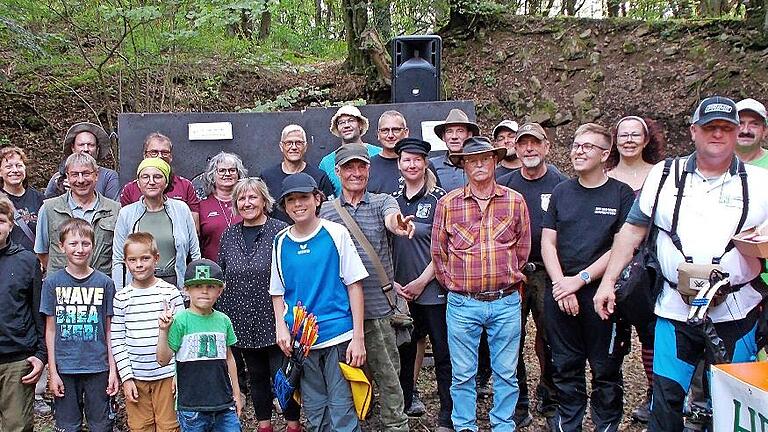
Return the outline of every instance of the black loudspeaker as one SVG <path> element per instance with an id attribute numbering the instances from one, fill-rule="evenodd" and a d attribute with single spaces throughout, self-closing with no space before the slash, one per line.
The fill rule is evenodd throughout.
<path id="1" fill-rule="evenodd" d="M 434 35 L 397 36 L 392 43 L 392 103 L 398 103 L 439 101 L 441 92 L 440 68 L 442 45 L 441 37 Z"/>

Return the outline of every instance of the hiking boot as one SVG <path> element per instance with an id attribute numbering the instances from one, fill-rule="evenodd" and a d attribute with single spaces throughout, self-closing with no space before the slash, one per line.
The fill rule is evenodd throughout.
<path id="1" fill-rule="evenodd" d="M 45 400 L 41 399 L 35 399 L 34 401 L 33 408 L 34 414 L 42 416 L 50 415 L 52 411 L 50 406 L 46 402 Z"/>
<path id="2" fill-rule="evenodd" d="M 426 407 L 424 403 L 420 400 L 418 391 L 414 391 L 412 397 L 412 401 L 410 406 L 405 412 L 407 416 L 412 417 L 420 417 L 424 415 L 426 411 Z"/>
<path id="3" fill-rule="evenodd" d="M 650 418 L 651 402 L 650 395 L 645 398 L 645 400 L 633 410 L 631 414 L 631 418 L 635 421 L 642 423 L 648 423 Z"/>
<path id="4" fill-rule="evenodd" d="M 517 412 L 513 415 L 513 419 L 515 423 L 517 429 L 524 428 L 531 425 L 533 421 L 533 417 L 529 412 L 525 411 L 526 412 L 517 413 Z"/>

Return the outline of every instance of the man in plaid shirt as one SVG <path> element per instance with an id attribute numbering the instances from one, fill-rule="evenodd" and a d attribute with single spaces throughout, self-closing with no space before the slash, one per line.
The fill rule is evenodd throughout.
<path id="1" fill-rule="evenodd" d="M 518 396 L 518 386 L 516 372 L 521 326 L 521 308 L 520 291 L 525 278 L 522 272 L 530 250 L 530 225 L 527 207 L 522 196 L 513 190 L 496 184 L 494 173 L 496 164 L 506 153 L 506 148 L 494 148 L 488 139 L 483 137 L 471 137 L 464 141 L 462 152 L 449 155 L 451 162 L 464 170 L 469 182 L 465 187 L 451 191 L 439 201 L 436 209 L 432 234 L 432 253 L 436 277 L 449 291 L 447 305 L 448 338 L 452 367 L 451 395 L 454 401 L 452 419 L 456 431 L 477 431 L 475 376 L 477 372 L 478 344 L 483 328 L 488 332 L 495 395 L 490 421 L 494 432 L 515 430 L 514 411 Z"/>

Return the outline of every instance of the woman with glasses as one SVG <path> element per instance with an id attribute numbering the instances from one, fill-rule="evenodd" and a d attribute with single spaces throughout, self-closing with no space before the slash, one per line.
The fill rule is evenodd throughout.
<path id="1" fill-rule="evenodd" d="M 195 260 L 201 257 L 196 228 L 190 209 L 186 203 L 177 199 L 170 199 L 166 196 L 171 174 L 170 164 L 159 158 L 147 158 L 140 163 L 137 170 L 137 184 L 141 193 L 139 200 L 122 208 L 119 213 L 114 234 L 113 250 L 112 277 L 118 291 L 131 282 L 131 274 L 126 271 L 124 259 L 124 246 L 127 235 L 134 232 L 148 232 L 154 236 L 160 253 L 160 259 L 155 270 L 155 276 L 177 287 L 183 287 L 184 276 L 188 259 Z"/>
<path id="2" fill-rule="evenodd" d="M 613 130 L 613 140 L 616 145 L 612 147 L 606 166 L 608 176 L 625 183 L 631 187 L 637 196 L 642 188 L 646 177 L 654 164 L 663 159 L 663 153 L 666 142 L 663 132 L 659 124 L 651 119 L 634 116 L 627 116 L 620 119 Z M 655 322 L 651 322 L 641 328 L 636 328 L 641 344 L 642 361 L 647 380 L 646 399 L 632 411 L 632 419 L 645 423 L 649 420 L 653 377 L 653 347 Z"/>
<path id="3" fill-rule="evenodd" d="M 239 180 L 231 191 L 236 216 L 241 220 L 225 229 L 221 239 L 218 261 L 224 273 L 226 288 L 217 302 L 217 309 L 230 317 L 238 340 L 234 348 L 236 358 L 242 356 L 247 366 L 251 398 L 258 423 L 257 430 L 261 432 L 272 431 L 272 392 L 271 379 L 284 358 L 283 354 L 276 344 L 276 336 L 273 306 L 269 291 L 273 238 L 288 224 L 268 216 L 274 205 L 274 201 L 264 181 L 259 178 L 252 177 Z M 299 422 L 300 409 L 293 399 L 283 413 L 288 423 L 287 432 L 297 432 L 301 430 Z"/>
<path id="4" fill-rule="evenodd" d="M 169 185 L 165 193 L 166 197 L 180 200 L 184 202 L 188 205 L 196 224 L 199 223 L 198 218 L 200 200 L 197 195 L 194 187 L 190 180 L 176 174 L 172 170 L 169 179 Z M 169 137 L 158 132 L 152 132 L 144 139 L 143 156 L 144 159 L 151 158 L 159 158 L 166 162 L 168 166 L 172 166 L 173 160 L 173 144 Z M 142 194 L 137 181 L 132 181 L 125 185 L 119 195 L 119 202 L 123 207 L 136 202 L 141 198 Z"/>
<path id="5" fill-rule="evenodd" d="M 636 194 L 640 191 L 647 175 L 653 165 L 663 159 L 663 154 L 666 140 L 659 124 L 653 120 L 636 116 L 626 116 L 619 120 L 613 130 L 613 140 L 615 144 L 611 149 L 606 165 L 607 174 L 611 177 L 630 185 Z"/>
<path id="6" fill-rule="evenodd" d="M 247 176 L 247 172 L 239 156 L 232 153 L 221 152 L 211 158 L 203 175 L 203 190 L 206 198 L 200 202 L 200 241 L 202 256 L 217 262 L 219 253 L 219 245 L 223 232 L 229 227 L 243 220 L 233 209 L 232 192 L 238 180 Z"/>

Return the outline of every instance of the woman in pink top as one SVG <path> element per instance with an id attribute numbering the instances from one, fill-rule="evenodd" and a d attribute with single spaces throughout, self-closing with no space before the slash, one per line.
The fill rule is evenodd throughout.
<path id="1" fill-rule="evenodd" d="M 239 179 L 247 177 L 247 172 L 239 156 L 232 153 L 220 152 L 209 161 L 203 177 L 203 189 L 207 198 L 200 202 L 200 241 L 202 256 L 217 262 L 221 237 L 226 228 L 242 221 L 241 217 L 233 212 L 232 192 Z"/>

